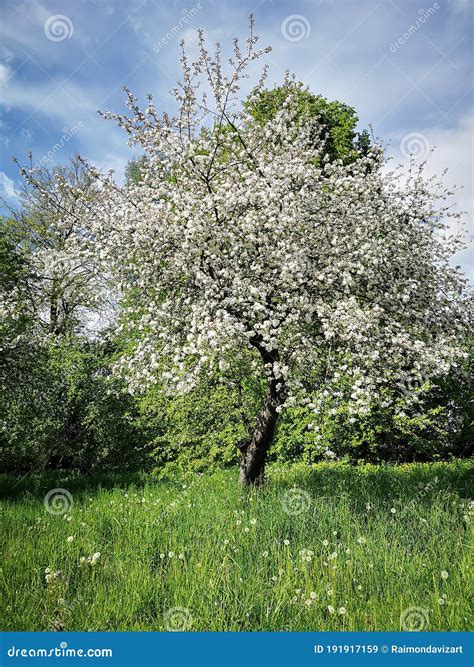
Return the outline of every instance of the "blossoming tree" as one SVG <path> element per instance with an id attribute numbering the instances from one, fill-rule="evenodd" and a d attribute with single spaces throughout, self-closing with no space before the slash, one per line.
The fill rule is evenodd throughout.
<path id="1" fill-rule="evenodd" d="M 77 156 L 73 157 L 67 166 L 55 166 L 50 169 L 43 166 L 34 167 L 30 153 L 30 165 L 22 168 L 15 159 L 25 180 L 18 193 L 19 207 L 10 209 L 11 214 L 7 223 L 16 241 L 17 249 L 21 249 L 29 265 L 27 284 L 28 298 L 23 298 L 21 302 L 33 321 L 40 338 L 62 336 L 83 330 L 87 323 L 98 318 L 100 311 L 108 309 L 107 296 L 103 288 L 104 282 L 95 272 L 97 265 L 91 256 L 86 224 L 93 200 L 97 195 L 97 181 Z M 81 252 L 81 238 L 87 252 Z"/>
<path id="2" fill-rule="evenodd" d="M 133 288 L 135 297 L 129 305 L 141 334 L 136 347 L 121 361 L 134 391 L 150 385 L 158 375 L 177 391 L 186 391 L 202 372 L 224 372 L 229 360 L 243 350 L 252 351 L 256 372 L 263 373 L 268 390 L 250 439 L 241 445 L 241 483 L 262 484 L 266 460 L 281 409 L 301 401 L 317 413 L 322 400 L 336 394 L 341 370 L 349 381 L 353 411 L 365 412 L 386 385 L 406 387 L 448 370 L 461 353 L 459 344 L 466 321 L 465 284 L 458 270 L 448 263 L 461 241 L 448 233 L 449 217 L 456 217 L 445 200 L 449 193 L 414 165 L 405 181 L 401 173 L 385 171 L 382 149 L 376 145 L 349 165 L 325 155 L 324 128 L 316 117 L 299 123 L 298 104 L 291 91 L 278 112 L 264 123 L 258 122 L 239 103 L 239 92 L 251 64 L 268 50 L 258 50 L 251 20 L 250 34 L 243 47 L 235 40 L 228 74 L 223 67 L 219 44 L 211 57 L 200 31 L 198 60 L 190 63 L 183 48 L 181 84 L 173 92 L 179 108 L 176 117 L 157 113 L 151 95 L 146 109 L 141 110 L 135 97 L 127 90 L 129 115 L 103 114 L 116 120 L 145 152 L 141 179 L 121 187 L 110 178 L 103 178 L 100 202 L 89 216 L 94 248 L 109 275 L 115 275 L 123 291 Z M 312 373 L 324 361 L 324 380 L 315 394 Z M 255 103 L 265 88 L 265 69 L 250 98 Z M 172 360 L 172 368 L 163 374 L 163 358 Z"/>

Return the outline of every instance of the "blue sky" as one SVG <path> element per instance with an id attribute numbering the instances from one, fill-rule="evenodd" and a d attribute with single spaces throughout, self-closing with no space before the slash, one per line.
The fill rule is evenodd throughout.
<path id="1" fill-rule="evenodd" d="M 97 109 L 124 112 L 124 84 L 142 99 L 151 90 L 160 109 L 172 109 L 168 92 L 179 76 L 179 42 L 182 37 L 193 51 L 196 45 L 195 28 L 204 27 L 210 41 L 230 45 L 233 36 L 246 37 L 248 13 L 254 13 L 261 44 L 274 47 L 266 59 L 270 67 L 270 83 L 281 81 L 287 68 L 315 92 L 348 103 L 357 109 L 361 128 L 371 124 L 376 136 L 382 139 L 397 162 L 405 162 L 409 147 L 423 154 L 436 147 L 429 161 L 429 171 L 438 173 L 448 166 L 447 183 L 465 185 L 456 198 L 461 209 L 469 211 L 466 220 L 473 233 L 473 143 L 472 64 L 473 2 L 469 0 L 359 0 L 317 0 L 294 2 L 271 0 L 175 0 L 2 0 L 0 38 L 0 92 L 1 112 L 0 135 L 0 194 L 14 203 L 18 176 L 10 156 L 15 155 L 21 160 L 31 148 L 35 160 L 43 160 L 49 167 L 55 162 L 65 162 L 72 153 L 77 151 L 104 169 L 113 168 L 120 179 L 128 159 L 137 153 L 127 146 L 125 134 L 110 121 L 102 120 Z M 457 258 L 470 277 L 474 278 L 473 254 L 465 251 Z"/>

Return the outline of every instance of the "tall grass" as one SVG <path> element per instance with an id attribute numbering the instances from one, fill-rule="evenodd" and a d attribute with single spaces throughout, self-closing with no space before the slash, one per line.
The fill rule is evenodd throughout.
<path id="1" fill-rule="evenodd" d="M 54 476 L 19 481 L 0 477 L 1 509 L 0 630 L 276 630 L 299 631 L 322 630 L 469 630 L 469 488 L 474 467 L 467 461 L 449 463 L 351 467 L 338 464 L 324 464 L 313 467 L 270 468 L 268 484 L 263 489 L 246 491 L 237 486 L 234 470 L 161 483 L 143 475 L 107 476 L 83 479 Z M 63 514 L 51 514 L 42 503 L 47 492 L 58 487 L 68 490 L 74 502 Z M 57 511 L 67 508 L 51 505 Z"/>

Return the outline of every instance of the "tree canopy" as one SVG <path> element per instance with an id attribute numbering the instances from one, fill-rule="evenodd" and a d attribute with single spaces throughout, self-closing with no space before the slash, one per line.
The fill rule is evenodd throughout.
<path id="1" fill-rule="evenodd" d="M 261 124 L 266 124 L 280 112 L 289 96 L 295 98 L 295 122 L 306 123 L 313 123 L 317 118 L 319 126 L 324 128 L 324 142 L 321 152 L 332 160 L 341 159 L 345 163 L 350 163 L 362 155 L 366 155 L 370 146 L 370 140 L 368 131 L 364 130 L 360 133 L 356 131 L 358 119 L 354 108 L 338 101 L 329 101 L 321 95 L 315 95 L 303 87 L 301 83 L 287 79 L 283 85 L 268 89 L 260 90 L 245 102 L 245 106 L 251 117 Z M 319 133 L 315 132 L 315 142 L 319 137 Z"/>

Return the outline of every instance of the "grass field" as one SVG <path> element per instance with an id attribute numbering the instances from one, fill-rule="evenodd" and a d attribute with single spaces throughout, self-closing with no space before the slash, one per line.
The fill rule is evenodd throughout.
<path id="1" fill-rule="evenodd" d="M 462 461 L 450 463 L 350 467 L 339 464 L 286 468 L 270 467 L 266 488 L 255 491 L 238 489 L 235 470 L 162 483 L 144 475 L 106 476 L 83 479 L 56 475 L 17 481 L 0 477 L 1 509 L 0 630 L 302 630 L 469 630 L 471 581 L 469 577 L 470 513 L 469 489 L 472 485 L 474 464 Z M 67 490 L 50 494 L 44 503 L 47 492 L 57 488 Z"/>

